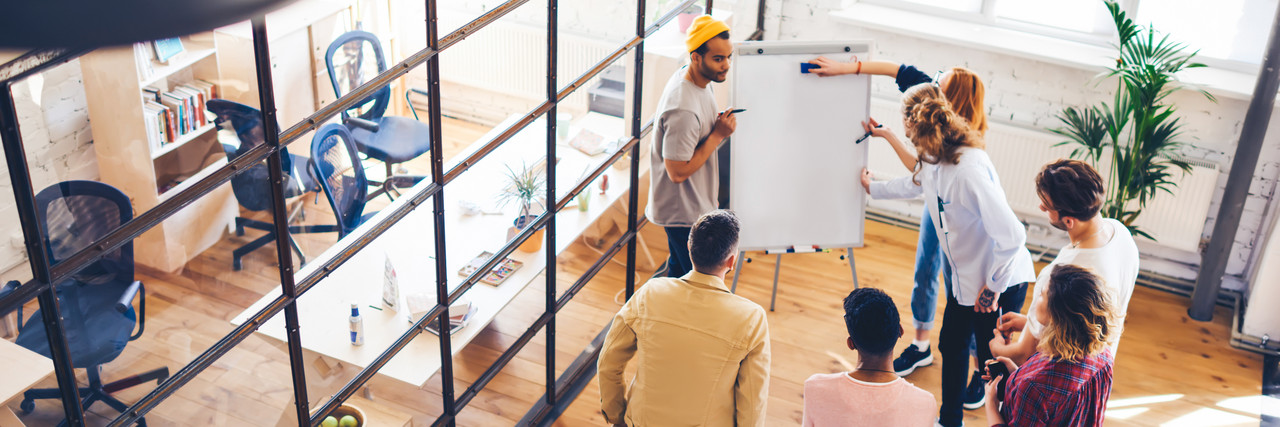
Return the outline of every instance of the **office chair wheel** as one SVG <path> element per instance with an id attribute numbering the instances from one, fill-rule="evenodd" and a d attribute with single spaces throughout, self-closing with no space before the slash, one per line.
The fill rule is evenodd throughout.
<path id="1" fill-rule="evenodd" d="M 244 227 L 238 224 L 235 227 L 235 234 L 238 236 L 244 236 L 245 232 Z"/>
<path id="2" fill-rule="evenodd" d="M 242 270 L 242 263 L 241 259 L 237 258 L 233 258 L 233 269 L 234 271 L 238 271 Z"/>
<path id="3" fill-rule="evenodd" d="M 29 414 L 34 411 L 34 399 L 24 398 L 20 403 L 19 407 L 21 411 L 22 411 L 24 415 Z"/>

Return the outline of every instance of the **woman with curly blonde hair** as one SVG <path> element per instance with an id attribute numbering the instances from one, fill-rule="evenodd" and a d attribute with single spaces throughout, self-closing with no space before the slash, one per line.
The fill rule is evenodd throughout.
<path id="1" fill-rule="evenodd" d="M 944 426 L 960 426 L 963 416 L 963 397 L 968 377 L 970 336 L 975 338 L 979 364 L 991 358 L 989 346 L 997 320 L 996 305 L 1009 306 L 1014 299 L 1020 304 L 1025 295 L 1024 283 L 1034 279 L 1030 254 L 1025 248 L 1025 230 L 1008 205 L 993 164 L 983 149 L 983 141 L 951 107 L 941 89 L 929 82 L 910 87 L 903 95 L 903 125 L 921 163 L 912 175 L 889 181 L 874 182 L 870 171 L 863 170 L 862 184 L 871 197 L 879 199 L 902 199 L 922 196 L 943 254 L 943 271 L 949 282 L 948 299 L 943 316 L 939 347 L 943 357 L 942 394 L 939 423 Z"/>
<path id="2" fill-rule="evenodd" d="M 991 378 L 987 387 L 988 400 L 994 403 L 986 406 L 989 425 L 1026 426 L 1057 425 L 1086 426 L 1102 426 L 1112 381 L 1114 360 L 1108 343 L 1117 329 L 1117 313 L 1111 296 L 1098 276 L 1081 267 L 1069 264 L 1054 266 L 1045 296 L 1036 300 L 1036 315 L 1044 326 L 1037 350 L 1022 366 L 1016 366 L 1011 359 L 1004 357 L 997 358 L 1011 372 L 1001 393 L 999 377 Z"/>
<path id="3" fill-rule="evenodd" d="M 983 81 L 973 70 L 958 66 L 939 72 L 932 77 L 915 66 L 884 60 L 842 62 L 820 57 L 809 62 L 817 66 L 810 72 L 823 77 L 856 74 L 893 77 L 899 91 L 903 92 L 920 83 L 933 83 L 940 89 L 956 114 L 965 119 L 971 129 L 981 137 L 985 135 L 988 127 L 984 104 L 985 88 Z M 933 330 L 942 261 L 941 252 L 934 224 L 926 211 L 921 220 L 914 268 L 911 307 L 914 331 L 912 345 L 906 347 L 894 360 L 894 371 L 901 376 L 911 375 L 916 368 L 931 365 L 933 361 L 929 334 Z M 902 140 L 871 118 L 862 125 L 867 133 L 886 139 L 906 169 L 914 172 L 919 162 L 916 151 L 910 143 Z M 965 391 L 964 402 L 965 409 L 978 409 L 984 402 L 983 382 L 980 373 L 975 373 Z M 1019 311 L 1023 301 L 1011 301 L 1012 307 L 1003 307 L 1005 312 Z"/>

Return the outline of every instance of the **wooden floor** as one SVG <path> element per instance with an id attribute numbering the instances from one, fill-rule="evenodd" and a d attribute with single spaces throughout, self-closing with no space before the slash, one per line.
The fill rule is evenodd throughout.
<path id="1" fill-rule="evenodd" d="M 1193 322 L 1184 314 L 1188 299 L 1141 287 L 1136 289 L 1117 363 L 1108 425 L 1257 425 L 1258 405 L 1249 399 L 1261 393 L 1262 358 L 1228 346 L 1230 311 L 1219 307 L 1213 323 Z M 164 365 L 175 372 L 233 329 L 229 320 L 279 283 L 271 244 L 246 258 L 243 272 L 230 270 L 230 250 L 259 234 L 231 236 L 196 258 L 179 274 L 140 272 L 148 297 L 146 334 L 130 344 L 119 358 L 103 368 L 107 381 Z M 798 425 L 802 411 L 802 382 L 811 374 L 841 371 L 856 356 L 846 348 L 841 300 L 852 288 L 848 263 L 837 253 L 784 255 L 777 311 L 769 313 L 773 354 L 768 425 Z M 291 416 L 293 395 L 288 356 L 281 341 L 254 335 L 146 416 L 152 425 L 275 425 L 282 416 Z M 545 335 L 540 334 L 459 415 L 460 426 L 513 425 L 544 392 Z M 557 317 L 556 368 L 561 373 L 620 307 L 626 253 L 618 255 Z M 868 222 L 865 247 L 856 251 L 861 285 L 884 288 L 898 304 L 906 328 L 910 328 L 909 295 L 916 231 Z M 478 337 L 454 359 L 455 393 L 460 394 L 543 312 L 543 287 L 531 285 Z M 441 413 L 441 382 L 439 374 L 422 388 L 375 375 L 364 395 L 393 410 L 412 415 L 414 425 L 425 426 Z M 353 377 L 360 369 L 307 353 L 306 363 L 309 400 L 314 406 Z M 774 259 L 758 255 L 742 268 L 739 294 L 767 307 Z M 557 279 L 563 291 L 597 258 L 599 250 L 580 240 L 559 258 Z M 599 391 L 593 381 L 557 422 L 557 426 L 604 425 L 598 410 Z M 485 134 L 487 127 L 446 119 L 445 152 L 450 155 Z M 21 417 L 29 425 L 54 425 L 61 416 L 60 404 L 43 400 L 33 413 Z M 908 380 L 938 396 L 940 363 L 917 370 Z M 645 245 L 659 262 L 665 257 L 665 234 L 652 225 L 641 232 Z M 335 242 L 333 235 L 301 235 L 303 250 L 313 255 Z M 323 201 L 318 204 L 306 203 L 306 223 L 331 223 L 332 217 Z M 89 411 L 89 425 L 104 425 L 118 414 L 99 403 Z M 126 402 L 135 402 L 153 386 L 145 385 L 116 394 Z M 969 425 L 984 425 L 981 409 L 965 416 Z M 648 277 L 653 268 L 642 252 L 639 277 Z M 408 168 L 421 171 L 426 163 L 421 159 Z M 17 412 L 17 399 L 6 403 Z M 50 377 L 41 386 L 55 385 Z"/>

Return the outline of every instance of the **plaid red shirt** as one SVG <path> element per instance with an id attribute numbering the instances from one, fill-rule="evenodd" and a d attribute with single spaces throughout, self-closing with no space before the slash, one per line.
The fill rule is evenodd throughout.
<path id="1" fill-rule="evenodd" d="M 1028 361 L 1009 376 L 1000 412 L 1007 425 L 1019 427 L 1028 426 L 1102 426 L 1106 404 L 1111 388 L 1114 360 L 1109 348 L 1100 354 L 1077 361 L 1058 361 L 1036 352 Z"/>

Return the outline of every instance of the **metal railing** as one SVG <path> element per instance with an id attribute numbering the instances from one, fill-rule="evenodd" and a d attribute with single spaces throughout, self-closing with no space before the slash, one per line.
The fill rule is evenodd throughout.
<path id="1" fill-rule="evenodd" d="M 647 221 L 638 216 L 639 143 L 653 128 L 653 120 L 641 125 L 644 40 L 698 0 L 686 0 L 646 27 L 644 0 L 637 0 L 636 35 L 563 88 L 559 88 L 557 74 L 558 0 L 547 0 L 547 99 L 446 172 L 440 143 L 431 144 L 432 183 L 410 190 L 364 233 L 337 242 L 342 248 L 300 277 L 295 277 L 291 252 L 282 244 L 277 250 L 282 294 L 219 340 L 111 422 L 111 427 L 133 424 L 231 350 L 271 318 L 284 310 L 296 412 L 299 424 L 316 424 L 351 396 L 434 320 L 439 330 L 448 331 L 448 307 L 537 230 L 546 226 L 547 269 L 545 311 L 484 373 L 455 399 L 450 334 L 440 334 L 443 413 L 434 424 L 451 426 L 458 414 L 539 331 L 546 330 L 546 393 L 525 418 L 532 423 L 543 422 L 550 406 L 567 403 L 564 385 L 586 372 L 580 359 L 558 382 L 555 373 L 555 315 L 625 246 L 627 250 L 626 294 L 629 299 L 635 288 L 636 236 Z M 34 51 L 0 66 L 0 86 L 5 96 L 0 102 L 0 132 L 34 278 L 0 299 L 0 316 L 37 297 L 43 313 L 66 417 L 71 426 L 85 424 L 53 286 L 130 241 L 253 166 L 266 160 L 272 183 L 282 180 L 282 148 L 425 63 L 429 87 L 429 125 L 433 141 L 441 141 L 439 54 L 524 4 L 527 0 L 508 0 L 445 36 L 438 37 L 437 1 L 426 0 L 427 46 L 281 132 L 277 122 L 264 16 L 252 19 L 253 44 L 266 143 L 246 152 L 197 182 L 112 231 L 95 243 L 57 263 L 51 263 L 36 214 L 32 184 L 13 100 L 13 83 L 84 55 L 88 50 L 62 49 Z M 558 104 L 629 52 L 634 54 L 633 110 L 630 120 L 631 138 L 557 201 L 554 160 L 546 167 L 547 199 L 556 202 L 451 292 L 447 288 L 443 188 L 540 117 L 554 115 Z M 428 200 L 433 199 L 437 304 L 314 413 L 308 400 L 295 301 Z M 627 230 L 558 298 L 556 294 L 555 215 L 608 168 L 630 154 Z M 271 185 L 271 208 L 276 235 L 287 236 L 289 217 L 281 187 Z M 556 120 L 546 120 L 547 158 L 555 159 Z M 764 0 L 760 1 L 755 33 L 749 38 L 758 40 L 763 34 Z"/>

